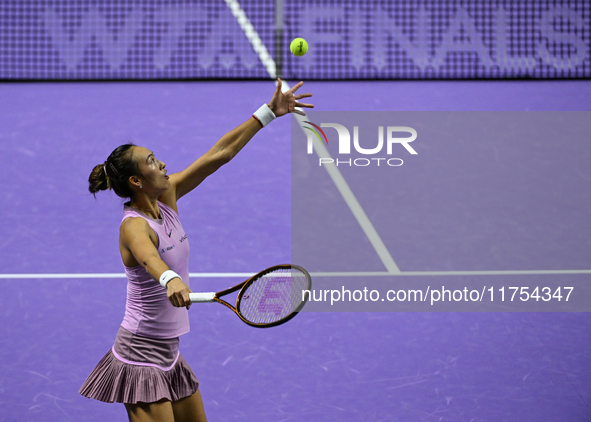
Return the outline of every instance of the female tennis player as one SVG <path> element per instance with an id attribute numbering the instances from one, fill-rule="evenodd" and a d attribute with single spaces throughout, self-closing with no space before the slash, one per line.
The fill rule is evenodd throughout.
<path id="1" fill-rule="evenodd" d="M 179 352 L 179 337 L 189 331 L 188 308 L 190 304 L 188 263 L 189 249 L 187 237 L 178 216 L 177 201 L 196 187 L 219 168 L 231 160 L 251 139 L 259 130 L 275 118 L 291 112 L 304 114 L 294 107 L 314 107 L 298 101 L 312 94 L 294 94 L 304 83 L 299 83 L 285 93 L 281 93 L 280 79 L 270 102 L 256 111 L 252 117 L 220 138 L 210 150 L 181 172 L 168 175 L 165 164 L 157 159 L 151 150 L 130 144 L 120 146 L 113 151 L 104 163 L 95 166 L 89 178 L 89 191 L 94 194 L 101 190 L 113 189 L 118 196 L 130 199 L 124 206 L 119 241 L 119 247 L 128 280 L 126 308 L 124 318 L 112 348 L 98 364 L 81 387 L 80 394 L 105 402 L 124 402 L 130 421 L 187 422 L 207 421 L 195 375 Z"/>

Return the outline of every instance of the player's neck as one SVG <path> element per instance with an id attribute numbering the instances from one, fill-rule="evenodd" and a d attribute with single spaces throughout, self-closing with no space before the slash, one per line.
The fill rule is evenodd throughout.
<path id="1" fill-rule="evenodd" d="M 129 206 L 134 208 L 142 212 L 142 213 L 155 219 L 160 219 L 160 212 L 157 201 L 157 198 L 151 199 L 146 196 L 139 196 L 141 197 L 136 197 L 131 200 Z"/>

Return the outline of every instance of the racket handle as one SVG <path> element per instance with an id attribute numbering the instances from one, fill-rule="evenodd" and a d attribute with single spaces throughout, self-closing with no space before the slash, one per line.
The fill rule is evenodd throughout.
<path id="1" fill-rule="evenodd" d="M 198 303 L 213 302 L 214 298 L 216 294 L 215 292 L 208 292 L 206 293 L 189 293 L 189 298 L 192 303 Z"/>

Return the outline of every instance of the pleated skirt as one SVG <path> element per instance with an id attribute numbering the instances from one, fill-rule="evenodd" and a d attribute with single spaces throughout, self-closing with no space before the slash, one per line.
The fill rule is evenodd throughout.
<path id="1" fill-rule="evenodd" d="M 198 390 L 199 383 L 195 375 L 183 357 L 178 351 L 178 339 L 169 340 L 140 338 L 121 328 L 114 345 L 101 360 L 90 374 L 78 392 L 86 397 L 109 403 L 117 402 L 126 404 L 151 403 L 166 399 L 173 402 L 192 395 Z"/>

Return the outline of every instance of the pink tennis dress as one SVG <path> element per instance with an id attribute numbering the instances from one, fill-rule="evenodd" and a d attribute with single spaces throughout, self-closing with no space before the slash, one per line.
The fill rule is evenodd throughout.
<path id="1" fill-rule="evenodd" d="M 91 373 L 78 392 L 84 396 L 106 402 L 116 402 L 134 404 L 139 402 L 150 403 L 165 399 L 175 401 L 193 394 L 198 390 L 198 381 L 179 351 L 179 337 L 189 331 L 188 309 L 172 307 L 167 297 L 166 290 L 141 266 L 124 268 L 128 279 L 126 308 L 123 320 L 113 346 Z M 161 219 L 154 219 L 127 205 L 125 207 L 122 221 L 128 218 L 144 218 L 158 237 L 158 251 L 161 259 L 189 285 L 188 261 L 189 255 L 189 241 L 176 212 L 165 204 L 158 202 Z"/>

